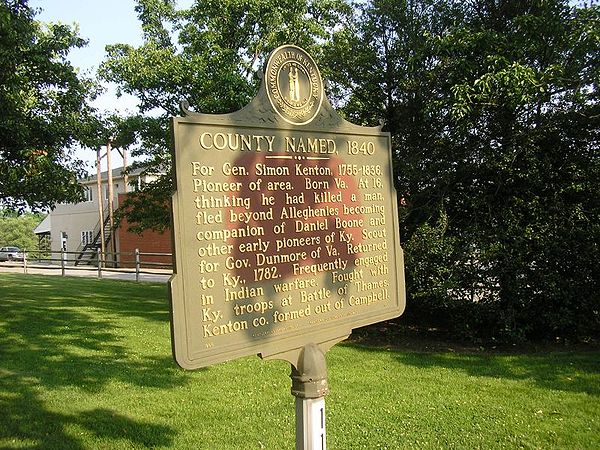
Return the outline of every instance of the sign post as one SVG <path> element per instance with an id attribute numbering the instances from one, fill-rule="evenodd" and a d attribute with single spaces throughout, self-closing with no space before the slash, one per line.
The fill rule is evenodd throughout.
<path id="1" fill-rule="evenodd" d="M 325 417 L 325 396 L 328 392 L 326 361 L 323 352 L 314 344 L 308 344 L 301 352 L 297 367 L 292 366 L 291 376 L 292 380 L 292 393 L 296 398 L 296 450 L 326 450 Z"/>
<path id="2" fill-rule="evenodd" d="M 329 348 L 348 337 L 352 329 L 399 316 L 405 307 L 403 252 L 399 243 L 397 200 L 393 184 L 390 135 L 377 127 L 362 127 L 347 122 L 329 105 L 317 65 L 303 49 L 289 45 L 278 48 L 270 55 L 258 94 L 246 107 L 233 113 L 216 115 L 195 113 L 182 104 L 183 117 L 172 118 L 173 154 L 176 190 L 173 196 L 174 274 L 170 281 L 173 355 L 182 368 L 194 369 L 252 354 L 289 361 L 292 366 L 292 392 L 296 399 L 297 411 L 303 412 L 296 425 L 303 448 L 325 448 L 324 396 L 328 389 L 324 355 Z"/>

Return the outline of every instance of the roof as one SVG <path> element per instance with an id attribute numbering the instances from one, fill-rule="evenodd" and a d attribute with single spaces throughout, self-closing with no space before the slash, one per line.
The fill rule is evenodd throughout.
<path id="1" fill-rule="evenodd" d="M 51 229 L 51 216 L 47 215 L 34 230 L 34 234 L 45 234 L 50 233 Z"/>
<path id="2" fill-rule="evenodd" d="M 124 167 L 119 167 L 112 170 L 112 175 L 113 179 L 119 178 L 123 178 Z M 128 176 L 137 176 L 141 174 L 144 169 L 145 168 L 141 168 L 131 169 L 129 166 L 128 171 L 129 171 Z M 80 180 L 80 182 L 87 182 L 96 181 L 98 175 L 94 174 Z M 101 179 L 105 181 L 108 177 L 108 171 L 101 172 Z"/>

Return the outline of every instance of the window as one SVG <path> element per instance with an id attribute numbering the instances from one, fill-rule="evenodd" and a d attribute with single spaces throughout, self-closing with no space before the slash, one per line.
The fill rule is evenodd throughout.
<path id="1" fill-rule="evenodd" d="M 88 245 L 92 243 L 93 235 L 92 237 L 93 233 L 91 230 L 86 230 L 88 231 L 82 231 L 81 234 L 81 242 L 82 246 Z"/>
<path id="2" fill-rule="evenodd" d="M 93 198 L 92 195 L 92 190 L 89 186 L 85 186 L 84 188 L 83 195 L 83 202 L 91 202 Z"/>

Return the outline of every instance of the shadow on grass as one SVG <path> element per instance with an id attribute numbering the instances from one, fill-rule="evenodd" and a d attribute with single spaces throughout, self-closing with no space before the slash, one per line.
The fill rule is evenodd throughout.
<path id="1" fill-rule="evenodd" d="M 101 438 L 110 437 L 115 439 L 124 438 L 130 441 L 148 448 L 159 446 L 167 446 L 171 444 L 174 431 L 164 426 L 134 421 L 113 411 L 104 409 L 97 409 L 88 411 L 76 418 L 74 422 L 93 432 L 97 437 Z"/>
<path id="2" fill-rule="evenodd" d="M 3 387 L 0 396 L 0 407 L 2 411 L 0 434 L 0 448 L 57 449 L 81 450 L 90 448 L 75 437 L 75 432 L 67 432 L 66 428 L 80 428 L 100 439 L 122 440 L 128 443 L 149 448 L 160 446 L 170 446 L 176 431 L 162 425 L 133 420 L 115 411 L 104 409 L 94 409 L 75 415 L 63 414 L 48 410 L 34 392 L 34 386 L 22 379 L 17 381 L 12 377 L 0 377 L 0 387 L 8 381 L 13 390 L 9 395 Z"/>
<path id="3" fill-rule="evenodd" d="M 597 352 L 563 352 L 533 353 L 506 353 L 484 352 L 479 353 L 441 352 L 420 352 L 382 349 L 366 347 L 354 344 L 345 344 L 363 352 L 384 352 L 388 354 L 392 351 L 397 361 L 402 364 L 420 368 L 428 368 L 439 367 L 461 372 L 471 376 L 520 381 L 528 381 L 537 386 L 542 388 L 600 396 L 600 359 Z"/>
<path id="4" fill-rule="evenodd" d="M 145 332 L 145 320 L 156 327 L 169 321 L 165 286 L 80 279 L 59 279 L 52 277 L 1 275 L 0 280 L 0 411 L 0 449 L 12 441 L 21 448 L 60 448 L 79 449 L 81 445 L 66 428 L 80 427 L 101 438 L 110 439 L 120 438 L 148 447 L 167 445 L 172 441 L 175 431 L 162 425 L 136 421 L 109 409 L 95 409 L 74 415 L 55 412 L 61 409 L 47 407 L 44 394 L 50 390 L 64 388 L 91 393 L 100 393 L 108 383 L 117 382 L 138 386 L 161 388 L 180 386 L 187 382 L 187 375 L 176 369 L 165 344 L 165 356 L 144 352 L 143 343 L 132 345 L 128 341 Z M 163 336 L 159 341 L 168 342 Z"/>

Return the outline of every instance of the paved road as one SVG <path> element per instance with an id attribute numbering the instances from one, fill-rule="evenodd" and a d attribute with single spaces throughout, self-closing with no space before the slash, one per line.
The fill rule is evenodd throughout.
<path id="1" fill-rule="evenodd" d="M 161 282 L 166 283 L 172 275 L 171 270 L 155 269 L 148 269 L 147 272 L 140 273 L 139 281 L 144 282 Z M 102 279 L 125 280 L 136 281 L 136 273 L 131 269 L 102 269 Z M 56 265 L 47 265 L 30 264 L 27 268 L 27 274 L 36 274 L 62 276 L 62 272 L 60 266 Z M 65 269 L 65 276 L 90 277 L 98 277 L 98 271 L 96 268 L 92 269 L 75 268 L 71 266 Z M 13 262 L 0 262 L 0 273 L 25 273 L 22 264 Z"/>

